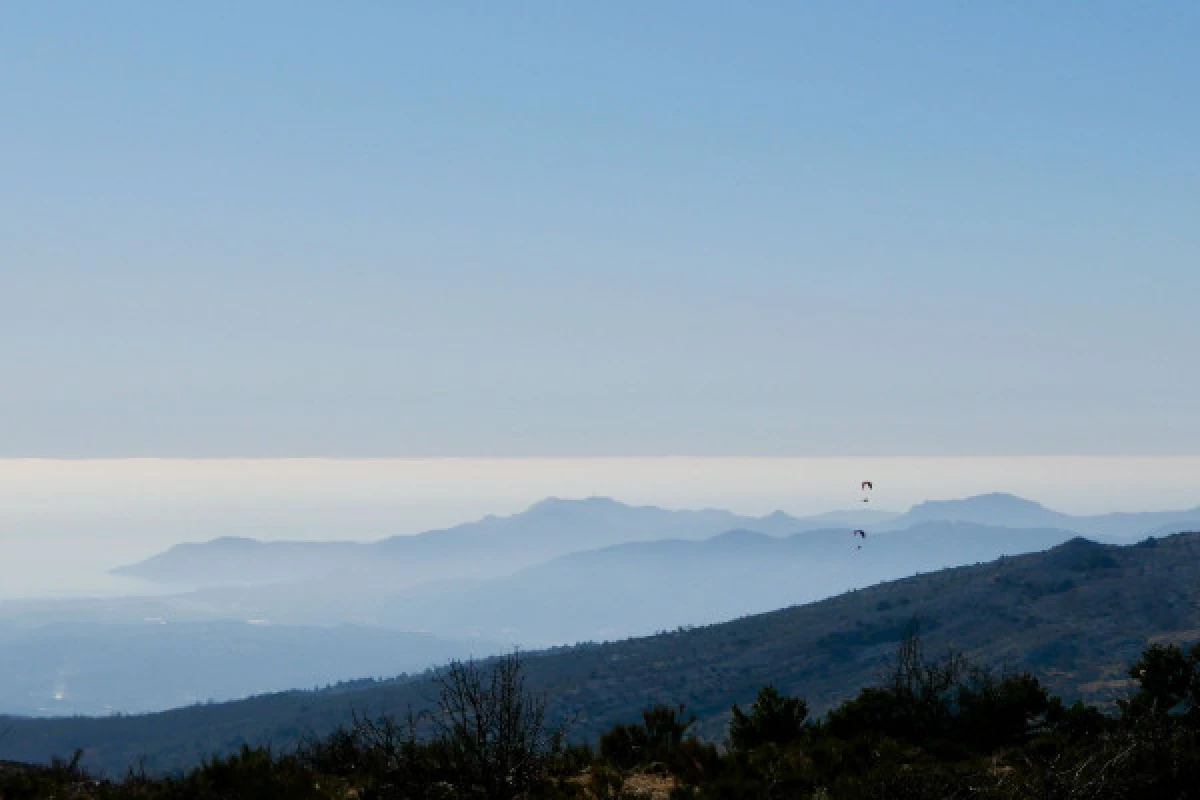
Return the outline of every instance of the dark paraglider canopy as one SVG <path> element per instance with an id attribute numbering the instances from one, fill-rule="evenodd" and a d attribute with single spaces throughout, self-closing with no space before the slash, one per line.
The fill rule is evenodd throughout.
<path id="1" fill-rule="evenodd" d="M 863 492 L 862 503 L 869 503 L 869 492 L 873 490 L 873 481 L 861 481 L 861 491 Z M 852 536 L 855 536 L 859 537 L 865 541 L 867 535 L 865 530 L 857 529 L 852 531 Z M 860 544 L 857 549 L 862 549 Z"/>

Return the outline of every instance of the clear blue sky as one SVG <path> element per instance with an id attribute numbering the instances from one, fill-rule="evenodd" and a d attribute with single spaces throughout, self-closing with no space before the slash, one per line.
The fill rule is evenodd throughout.
<path id="1" fill-rule="evenodd" d="M 815 455 L 1111 453 L 1200 453 L 1200 5 L 1193 3 L 696 3 L 93 3 L 5 4 L 0 28 L 0 456 L 229 455 Z"/>

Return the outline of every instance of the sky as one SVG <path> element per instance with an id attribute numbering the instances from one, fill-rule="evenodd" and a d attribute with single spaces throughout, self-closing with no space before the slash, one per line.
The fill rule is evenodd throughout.
<path id="1" fill-rule="evenodd" d="M 6 4 L 0 10 L 0 457 L 998 456 L 1200 454 L 1200 371 L 1194 369 L 1200 290 L 1200 6 L 1193 3 L 716 3 L 213 3 L 185 5 L 146 2 Z"/>

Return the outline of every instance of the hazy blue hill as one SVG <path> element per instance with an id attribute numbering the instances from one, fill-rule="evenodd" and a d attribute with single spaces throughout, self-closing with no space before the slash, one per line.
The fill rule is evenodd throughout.
<path id="1" fill-rule="evenodd" d="M 1194 529 L 1200 521 L 1200 509 L 1153 512 L 1122 512 L 1099 515 L 1073 516 L 1054 511 L 1038 503 L 1006 493 L 991 493 L 962 499 L 924 502 L 878 525 L 879 530 L 899 530 L 927 521 L 957 521 L 1013 528 L 1062 528 L 1093 538 L 1134 539 L 1153 534 L 1160 535 Z"/>
<path id="2" fill-rule="evenodd" d="M 137 564 L 115 568 L 113 572 L 182 587 L 250 585 L 295 579 L 320 572 L 369 560 L 366 550 L 369 546 L 351 542 L 265 542 L 243 537 L 222 537 L 203 543 L 182 543 Z"/>
<path id="3" fill-rule="evenodd" d="M 1052 529 L 1006 529 L 962 523 L 931 522 L 894 534 L 854 538 L 848 529 L 815 531 L 778 538 L 747 530 L 730 531 L 704 541 L 671 540 L 620 545 L 573 554 L 427 601 L 408 602 L 399 596 L 392 605 L 395 622 L 453 637 L 474 635 L 538 646 L 639 635 L 686 625 L 707 624 L 815 600 L 853 589 L 914 574 L 1048 548 L 1074 538 L 1075 532 Z"/>
<path id="4" fill-rule="evenodd" d="M 1177 512 L 1151 512 L 1115 513 L 1090 517 L 1084 526 L 1087 534 L 1094 537 L 1123 538 L 1143 538 L 1147 536 L 1161 537 L 1184 531 L 1200 530 L 1200 508 Z"/>
<path id="5" fill-rule="evenodd" d="M 865 527 L 877 532 L 901 530 L 930 522 L 966 522 L 995 527 L 1062 529 L 1097 538 L 1126 539 L 1187 529 L 1200 522 L 1200 510 L 1071 516 L 1009 494 L 995 493 L 956 500 L 923 502 L 901 515 L 867 508 L 798 518 L 779 512 L 752 518 L 721 510 L 676 510 L 629 506 L 607 498 L 575 500 L 548 498 L 515 515 L 486 517 L 478 521 L 414 535 L 395 536 L 374 543 L 318 542 L 262 542 L 250 539 L 225 538 L 177 546 L 144 561 L 114 570 L 120 573 L 179 587 L 222 587 L 270 584 L 322 576 L 335 579 L 353 574 L 360 585 L 383 584 L 396 588 L 435 581 L 493 579 L 564 555 L 619 544 L 669 539 L 704 540 L 727 530 L 746 529 L 776 537 L 837 527 Z"/>
<path id="6" fill-rule="evenodd" d="M 488 556 L 496 567 L 522 566 L 568 553 L 623 543 L 677 538 L 702 539 L 731 528 L 746 527 L 768 534 L 779 535 L 802 529 L 805 523 L 786 514 L 777 513 L 758 518 L 741 516 L 724 510 L 676 511 L 650 507 L 632 507 L 604 497 L 573 500 L 549 498 L 516 515 L 505 517 L 490 517 L 478 522 L 413 536 L 396 536 L 379 542 L 375 547 L 388 558 L 408 563 L 439 564 L 445 559 L 461 560 L 464 554 Z"/>
<path id="7" fill-rule="evenodd" d="M 942 501 L 929 501 L 916 505 L 906 513 L 886 522 L 884 527 L 891 530 L 903 529 L 919 523 L 934 521 L 964 522 L 1013 528 L 1049 527 L 1073 530 L 1072 524 L 1073 518 L 1068 515 L 1053 511 L 1036 502 L 1005 493 L 991 493 L 967 498 Z"/>
<path id="8" fill-rule="evenodd" d="M 801 520 L 779 512 L 760 517 L 748 517 L 721 510 L 680 511 L 629 506 L 604 497 L 572 500 L 549 498 L 520 513 L 504 517 L 490 516 L 478 521 L 414 535 L 395 536 L 370 544 L 327 542 L 259 542 L 255 540 L 224 538 L 202 543 L 180 545 L 144 561 L 115 570 L 122 574 L 180 586 L 226 586 L 296 580 L 319 574 L 363 573 L 364 580 L 382 571 L 391 586 L 439 580 L 495 577 L 569 553 L 622 543 L 660 539 L 704 539 L 733 528 L 747 528 L 771 535 L 784 535 L 829 525 L 831 519 L 843 520 L 846 525 L 889 518 L 887 512 L 847 512 Z"/>
<path id="9" fill-rule="evenodd" d="M 572 553 L 495 578 L 444 580 L 406 587 L 392 575 L 399 568 L 390 562 L 264 587 L 212 589 L 162 600 L 183 617 L 240 615 L 297 625 L 349 623 L 405 630 L 421 630 L 454 639 L 478 637 L 532 647 L 641 635 L 685 625 L 706 624 L 814 600 L 884 580 L 1046 548 L 1076 536 L 1072 531 L 1049 529 L 1009 529 L 958 523 L 928 522 L 904 531 L 870 536 L 864 541 L 853 537 L 849 528 L 825 529 L 779 537 L 739 528 L 705 540 L 672 539 L 629 543 Z M 483 557 L 463 543 L 462 552 L 472 558 Z"/>
<path id="10" fill-rule="evenodd" d="M 926 644 L 931 653 L 957 647 L 981 663 L 1031 669 L 1062 695 L 1106 702 L 1126 690 L 1125 669 L 1150 641 L 1200 639 L 1200 534 L 1182 534 L 1142 545 L 1115 547 L 1075 539 L 1050 551 L 920 575 L 848 593 L 827 600 L 710 626 L 638 639 L 530 654 L 530 685 L 550 692 L 554 713 L 571 715 L 576 737 L 591 737 L 618 721 L 631 720 L 649 701 L 686 702 L 699 716 L 701 732 L 719 737 L 732 702 L 747 703 L 764 683 L 807 698 L 818 713 L 877 679 L 907 621 L 916 614 L 924 620 Z M 412 679 L 375 684 L 353 684 L 322 692 L 291 692 L 142 716 L 94 719 L 4 720 L 11 733 L 0 742 L 0 759 L 41 761 L 83 746 L 87 763 L 118 771 L 144 754 L 149 769 L 168 769 L 197 762 L 203 755 L 235 749 L 245 742 L 271 742 L 278 749 L 311 732 L 323 732 L 348 719 L 352 710 L 403 713 L 409 706 L 426 707 L 432 694 L 426 680 Z M 730 580 L 712 591 L 736 592 L 743 587 Z"/>
<path id="11" fill-rule="evenodd" d="M 828 512 L 798 519 L 800 526 L 792 528 L 791 533 L 840 527 L 857 528 L 863 527 L 878 528 L 901 516 L 898 512 L 875 510 L 864 507 L 860 509 Z"/>

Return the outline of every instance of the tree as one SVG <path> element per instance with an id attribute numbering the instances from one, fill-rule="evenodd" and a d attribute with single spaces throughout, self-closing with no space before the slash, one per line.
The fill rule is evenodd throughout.
<path id="1" fill-rule="evenodd" d="M 1178 715 L 1192 725 L 1200 726 L 1200 644 L 1195 645 L 1186 653 L 1176 644 L 1163 645 L 1155 644 L 1148 648 L 1129 670 L 1129 674 L 1139 685 L 1138 691 L 1128 700 L 1121 703 L 1122 710 L 1127 717 L 1164 717 L 1168 715 Z"/>
<path id="2" fill-rule="evenodd" d="M 766 744 L 784 745 L 801 738 L 809 709 L 804 699 L 782 695 L 772 686 L 766 686 L 760 690 L 748 714 L 744 712 L 735 704 L 732 708 L 733 717 L 729 730 L 730 744 L 736 750 L 749 751 Z"/>
<path id="3" fill-rule="evenodd" d="M 487 663 L 455 661 L 434 675 L 440 693 L 432 720 L 436 731 L 435 744 L 440 747 L 446 764 L 448 781 L 454 785 L 458 796 L 503 800 L 529 795 L 546 777 L 553 759 L 562 749 L 563 731 L 547 725 L 545 697 L 527 692 L 521 657 L 515 653 Z"/>
<path id="4" fill-rule="evenodd" d="M 655 704 L 643 710 L 641 724 L 618 724 L 599 738 L 600 758 L 621 769 L 630 769 L 657 761 L 665 761 L 683 742 L 687 729 L 695 722 L 695 716 L 684 719 L 684 706 L 673 707 L 662 704 Z"/>
<path id="5" fill-rule="evenodd" d="M 1036 677 L 1027 673 L 1011 673 L 997 677 L 991 670 L 975 667 L 958 688 L 957 703 L 950 731 L 955 739 L 984 750 L 999 746 L 1020 743 L 1036 731 L 1045 728 L 1052 708 L 1049 693 Z"/>

